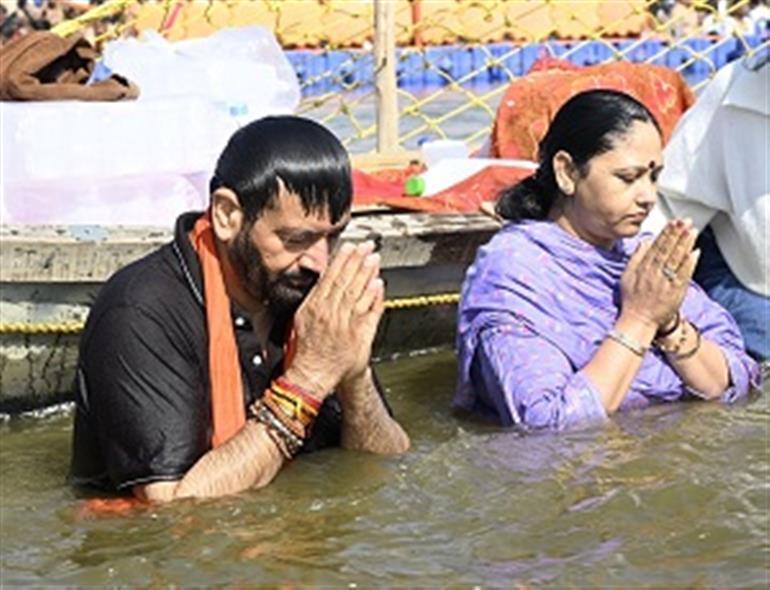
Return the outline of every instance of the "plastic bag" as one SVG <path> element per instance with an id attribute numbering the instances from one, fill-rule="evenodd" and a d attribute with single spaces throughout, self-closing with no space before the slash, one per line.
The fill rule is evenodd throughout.
<path id="1" fill-rule="evenodd" d="M 270 114 L 284 114 L 294 112 L 300 100 L 300 90 L 295 72 L 272 33 L 263 27 L 251 26 L 223 29 L 208 37 L 171 43 L 155 32 L 148 32 L 142 40 L 130 39 L 115 41 L 105 46 L 104 63 L 109 70 L 135 81 L 141 89 L 141 100 L 181 96 L 198 96 L 209 100 L 229 114 L 244 120 L 252 120 Z"/>

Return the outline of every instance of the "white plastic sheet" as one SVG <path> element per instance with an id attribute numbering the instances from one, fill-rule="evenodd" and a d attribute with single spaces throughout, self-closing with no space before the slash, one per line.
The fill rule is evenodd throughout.
<path id="1" fill-rule="evenodd" d="M 266 115 L 292 113 L 301 97 L 295 74 L 270 32 L 258 26 L 223 30 L 207 38 L 172 44 L 155 35 L 143 41 L 132 39 L 113 42 L 105 50 L 105 66 L 137 82 L 141 91 L 140 100 L 120 102 L 80 102 L 0 103 L 2 130 L 0 217 L 1 223 L 140 225 L 170 226 L 178 213 L 190 208 L 204 208 L 208 200 L 207 184 L 217 158 L 230 135 L 243 123 Z"/>

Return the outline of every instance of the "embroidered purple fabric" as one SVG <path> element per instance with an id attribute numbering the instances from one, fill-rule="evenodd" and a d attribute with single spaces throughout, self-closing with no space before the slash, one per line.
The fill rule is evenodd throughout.
<path id="1" fill-rule="evenodd" d="M 596 389 L 582 371 L 617 320 L 620 300 L 619 281 L 629 258 L 643 236 L 618 240 L 611 251 L 598 248 L 569 234 L 554 223 L 546 221 L 529 221 L 505 226 L 478 253 L 464 280 L 458 318 L 458 386 L 453 404 L 458 408 L 496 419 L 503 425 L 563 429 L 605 420 L 606 414 Z M 760 368 L 745 351 L 741 335 L 732 317 L 692 282 L 681 308 L 682 315 L 700 330 L 703 337 L 719 345 L 726 357 L 732 383 L 721 399 L 729 403 L 746 395 L 751 385 L 760 386 Z M 698 392 L 687 387 L 660 351 L 652 349 L 647 355 L 619 410 L 700 396 Z"/>

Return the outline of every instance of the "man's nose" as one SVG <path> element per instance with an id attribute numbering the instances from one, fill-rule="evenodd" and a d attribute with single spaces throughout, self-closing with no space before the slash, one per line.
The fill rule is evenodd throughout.
<path id="1" fill-rule="evenodd" d="M 300 263 L 302 267 L 312 271 L 320 275 L 325 271 L 329 264 L 330 252 L 330 243 L 328 238 L 322 237 L 315 242 L 312 246 L 305 251 L 300 259 Z"/>

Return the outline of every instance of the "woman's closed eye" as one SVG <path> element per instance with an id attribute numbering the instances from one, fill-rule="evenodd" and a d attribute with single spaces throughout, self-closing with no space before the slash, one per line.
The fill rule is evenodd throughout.
<path id="1" fill-rule="evenodd" d="M 657 182 L 662 170 L 662 166 L 651 169 L 647 168 L 634 172 L 628 171 L 623 171 L 615 172 L 615 176 L 626 184 L 630 185 L 649 174 L 650 180 L 653 184 Z"/>
<path id="2" fill-rule="evenodd" d="M 618 173 L 614 175 L 626 184 L 630 185 L 640 178 L 640 175 L 636 174 Z"/>

